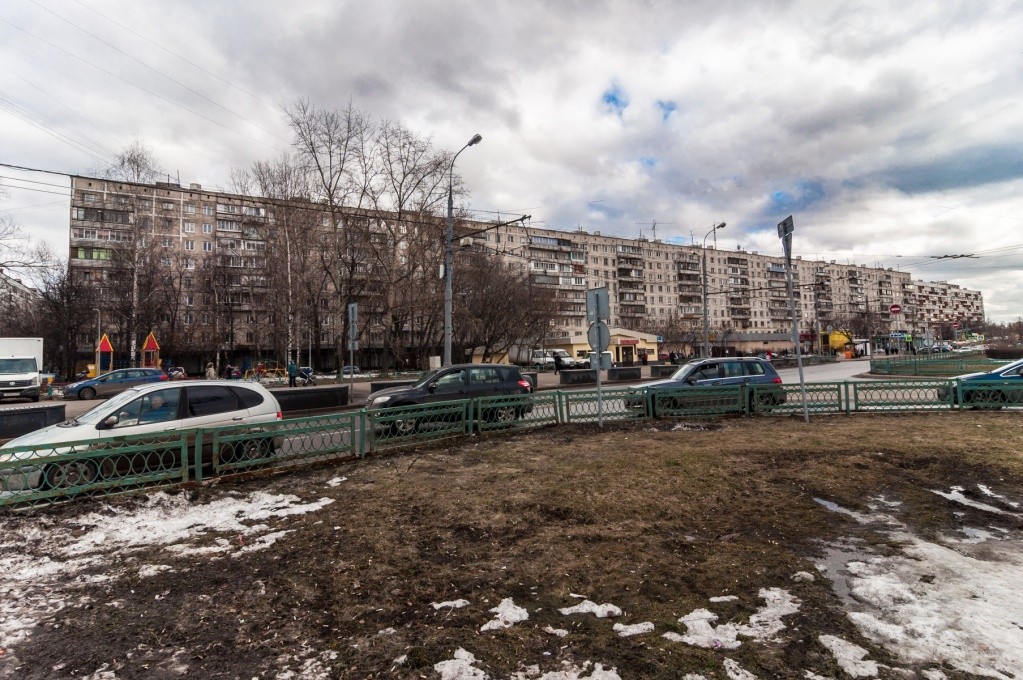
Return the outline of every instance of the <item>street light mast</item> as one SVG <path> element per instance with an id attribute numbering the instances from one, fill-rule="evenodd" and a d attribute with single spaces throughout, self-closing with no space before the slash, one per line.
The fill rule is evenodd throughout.
<path id="1" fill-rule="evenodd" d="M 725 228 L 726 222 L 721 222 L 713 227 L 703 238 L 702 277 L 703 329 L 703 349 L 702 353 L 703 357 L 710 357 L 709 346 L 708 295 L 706 240 L 713 233 L 716 247 L 716 231 Z"/>
<path id="2" fill-rule="evenodd" d="M 444 270 L 445 282 L 443 366 L 450 366 L 452 362 L 452 325 L 453 291 L 452 263 L 453 255 L 453 169 L 458 155 L 467 148 L 479 143 L 482 139 L 481 134 L 476 134 L 452 158 L 449 168 L 449 188 L 445 240 Z"/>

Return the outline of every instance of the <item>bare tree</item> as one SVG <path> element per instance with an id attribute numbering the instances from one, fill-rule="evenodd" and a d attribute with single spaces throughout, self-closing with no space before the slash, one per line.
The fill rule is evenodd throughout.
<path id="1" fill-rule="evenodd" d="M 84 344 L 91 345 L 93 328 L 95 300 L 95 289 L 88 282 L 74 276 L 69 268 L 67 260 L 55 260 L 46 268 L 42 270 L 39 278 L 41 298 L 38 319 L 46 321 L 34 332 L 44 338 L 44 347 L 51 366 L 65 376 L 74 376 L 80 340 L 86 340 Z"/>
<path id="2" fill-rule="evenodd" d="M 377 173 L 366 150 L 372 138 L 373 128 L 365 115 L 350 103 L 344 109 L 318 109 L 307 101 L 302 100 L 284 110 L 294 136 L 293 144 L 301 166 L 305 170 L 311 199 L 324 208 L 319 225 L 326 234 L 320 248 L 320 270 L 334 291 L 337 303 L 328 306 L 318 305 L 319 313 L 332 315 L 336 331 L 334 339 L 336 356 L 340 357 L 342 352 L 341 338 L 350 336 L 346 311 L 348 303 L 363 301 L 369 284 L 367 238 L 372 220 L 365 209 L 371 205 Z"/>
<path id="3" fill-rule="evenodd" d="M 459 256 L 455 270 L 457 323 L 454 332 L 462 356 L 469 350 L 482 352 L 482 361 L 487 361 L 508 351 L 512 346 L 523 344 L 531 345 L 551 327 L 557 315 L 558 307 L 554 289 L 534 282 L 518 268 L 481 252 Z"/>
<path id="4" fill-rule="evenodd" d="M 151 259 L 155 226 L 149 218 L 139 214 L 140 200 L 135 191 L 131 192 L 129 205 L 131 220 L 126 231 L 126 237 L 115 251 L 116 264 L 115 269 L 121 295 L 118 299 L 119 315 L 123 323 L 123 341 L 129 350 L 131 366 L 137 364 L 136 348 L 139 343 L 139 327 L 147 320 L 151 326 L 154 320 L 150 314 L 148 319 L 140 319 L 141 307 L 152 290 L 156 262 Z M 117 161 L 106 169 L 105 176 L 109 179 L 139 184 L 154 183 L 159 175 L 158 164 L 153 152 L 136 138 L 118 154 Z M 143 278 L 150 279 L 148 286 L 144 285 Z"/>

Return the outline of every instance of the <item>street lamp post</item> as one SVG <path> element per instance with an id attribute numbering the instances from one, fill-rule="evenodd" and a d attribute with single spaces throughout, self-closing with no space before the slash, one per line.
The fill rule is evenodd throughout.
<path id="1" fill-rule="evenodd" d="M 445 238 L 444 270 L 445 284 L 444 315 L 444 333 L 443 366 L 452 366 L 452 333 L 453 283 L 452 268 L 454 235 L 453 230 L 453 168 L 458 155 L 467 148 L 479 143 L 482 139 L 481 134 L 476 134 L 452 158 L 449 168 L 449 189 Z"/>
<path id="2" fill-rule="evenodd" d="M 98 308 L 93 308 L 97 315 L 97 337 L 95 354 L 96 358 L 96 376 L 101 375 L 100 362 L 101 356 L 99 348 L 102 340 L 101 331 L 101 310 Z"/>
<path id="3" fill-rule="evenodd" d="M 710 357 L 709 344 L 708 297 L 707 266 L 706 243 L 708 237 L 713 234 L 716 242 L 716 231 L 725 227 L 727 223 L 721 222 L 713 227 L 703 238 L 702 277 L 703 328 L 703 349 L 702 353 L 703 357 Z"/>

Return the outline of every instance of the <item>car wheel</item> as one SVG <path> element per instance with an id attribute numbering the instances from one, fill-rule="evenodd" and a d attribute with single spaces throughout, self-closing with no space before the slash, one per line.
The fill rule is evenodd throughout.
<path id="1" fill-rule="evenodd" d="M 512 424 L 520 416 L 514 406 L 504 406 L 491 410 L 488 414 L 487 421 L 506 425 Z"/>
<path id="2" fill-rule="evenodd" d="M 91 400 L 96 397 L 96 393 L 95 389 L 87 387 L 79 391 L 79 399 L 84 400 Z"/>
<path id="3" fill-rule="evenodd" d="M 97 479 L 97 466 L 92 460 L 79 461 L 73 460 L 67 462 L 49 465 L 44 468 L 44 483 L 46 488 L 53 489 L 66 489 L 89 485 Z"/>
<path id="4" fill-rule="evenodd" d="M 398 437 L 412 435 L 418 431 L 420 423 L 416 418 L 410 417 L 404 417 L 390 422 L 390 435 Z"/>

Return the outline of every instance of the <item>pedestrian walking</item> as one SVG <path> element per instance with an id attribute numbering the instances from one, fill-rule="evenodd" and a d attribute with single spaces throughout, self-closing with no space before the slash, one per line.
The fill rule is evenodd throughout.
<path id="1" fill-rule="evenodd" d="M 554 371 L 556 375 L 559 374 L 562 367 L 562 359 L 560 354 L 554 354 Z"/>
<path id="2" fill-rule="evenodd" d="M 208 380 L 216 380 L 218 376 L 215 368 L 213 362 L 208 362 L 206 367 L 205 374 L 205 378 Z"/>
<path id="3" fill-rule="evenodd" d="M 296 388 L 296 380 L 298 373 L 298 369 L 294 361 L 289 361 L 287 368 L 287 373 L 289 380 L 289 387 Z"/>

